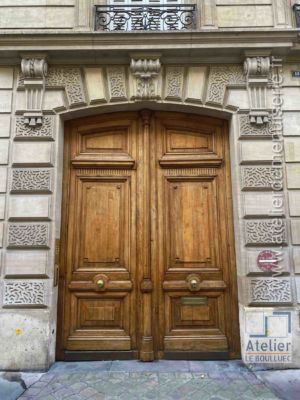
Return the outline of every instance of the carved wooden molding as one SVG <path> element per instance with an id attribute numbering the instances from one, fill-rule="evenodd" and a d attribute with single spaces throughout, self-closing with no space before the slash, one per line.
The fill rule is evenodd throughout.
<path id="1" fill-rule="evenodd" d="M 246 76 L 247 82 L 247 87 L 249 99 L 250 109 L 249 115 L 250 119 L 250 123 L 260 125 L 267 123 L 269 120 L 269 114 L 267 108 L 267 88 L 269 75 L 271 68 L 270 57 L 258 57 L 247 57 L 244 63 L 244 72 Z"/>
<path id="2" fill-rule="evenodd" d="M 158 85 L 157 78 L 160 72 L 161 68 L 160 59 L 160 55 L 156 54 L 144 55 L 140 55 L 132 56 L 131 61 L 130 68 L 132 75 L 136 78 L 135 81 L 134 94 L 132 97 L 133 100 L 156 100 L 160 98 L 158 91 Z"/>
<path id="3" fill-rule="evenodd" d="M 24 121 L 25 125 L 29 125 L 30 127 L 34 127 L 38 125 L 42 125 L 43 120 L 42 107 L 45 89 L 45 81 L 48 71 L 48 67 L 45 54 L 29 54 L 23 56 L 21 63 L 21 67 L 22 73 L 24 77 L 24 82 L 26 101 L 26 111 L 24 114 Z"/>

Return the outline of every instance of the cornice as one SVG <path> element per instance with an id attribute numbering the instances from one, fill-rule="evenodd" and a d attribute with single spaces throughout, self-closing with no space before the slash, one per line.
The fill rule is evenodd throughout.
<path id="1" fill-rule="evenodd" d="M 176 41 L 176 46 L 181 45 L 200 45 L 207 44 L 215 47 L 224 44 L 250 44 L 254 43 L 261 44 L 286 45 L 297 41 L 299 29 L 279 30 L 274 29 L 256 30 L 232 30 L 230 31 L 218 29 L 219 30 L 205 30 L 189 32 L 176 31 L 171 33 L 167 32 L 116 32 L 112 33 L 102 32 L 91 32 L 31 31 L 0 31 L 0 48 L 4 48 L 12 45 L 16 47 L 35 47 L 42 45 L 44 49 L 60 48 L 62 46 L 66 48 L 76 45 L 85 49 L 105 46 L 106 49 L 108 45 L 117 46 L 121 44 L 136 49 L 136 46 L 145 46 L 145 39 L 150 44 L 159 47 L 167 46 L 171 44 L 174 46 L 174 41 Z"/>
<path id="2" fill-rule="evenodd" d="M 288 57 L 292 49 L 299 43 L 299 29 L 280 30 L 274 29 L 258 29 L 229 30 L 220 29 L 216 30 L 205 30 L 189 32 L 116 32 L 112 33 L 96 32 L 77 32 L 45 31 L 14 31 L 8 30 L 0 31 L 0 56 L 2 60 L 17 58 L 19 53 L 26 51 L 40 51 L 47 52 L 53 62 L 68 58 L 74 63 L 81 52 L 91 62 L 92 58 L 103 57 L 104 51 L 107 58 L 124 58 L 128 52 L 149 50 L 162 52 L 163 57 L 175 58 L 182 56 L 188 56 L 196 59 L 201 56 L 211 59 L 218 57 L 235 60 L 242 59 L 246 50 L 267 50 L 274 55 Z"/>

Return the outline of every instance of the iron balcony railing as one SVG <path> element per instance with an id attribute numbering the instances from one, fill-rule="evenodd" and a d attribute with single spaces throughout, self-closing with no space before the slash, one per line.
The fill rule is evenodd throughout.
<path id="1" fill-rule="evenodd" d="M 181 5 L 120 5 L 122 6 L 115 5 L 95 6 L 95 31 L 172 31 L 191 30 L 196 28 L 195 15 L 197 6 L 180 4 Z"/>

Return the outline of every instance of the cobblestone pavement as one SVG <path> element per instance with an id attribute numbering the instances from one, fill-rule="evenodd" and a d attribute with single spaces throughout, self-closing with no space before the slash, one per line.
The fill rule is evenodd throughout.
<path id="1" fill-rule="evenodd" d="M 239 361 L 220 361 L 216 362 L 208 361 L 171 361 L 166 360 L 149 363 L 144 363 L 137 361 L 89 362 L 81 362 L 57 363 L 45 374 L 19 397 L 20 400 L 59 400 L 63 399 L 72 400 L 123 400 L 147 399 L 182 400 L 186 399 L 193 400 L 271 400 L 281 398 L 274 394 L 250 371 Z"/>

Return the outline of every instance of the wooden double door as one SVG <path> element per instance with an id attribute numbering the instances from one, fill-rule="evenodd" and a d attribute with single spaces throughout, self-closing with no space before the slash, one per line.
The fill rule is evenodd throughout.
<path id="1" fill-rule="evenodd" d="M 227 123 L 223 120 L 187 114 L 143 110 L 139 112 L 118 113 L 76 120 L 66 123 L 63 210 L 60 267 L 59 296 L 58 359 L 72 359 L 139 358 L 145 361 L 160 358 L 210 359 L 233 358 L 239 356 L 239 343 L 233 229 Z"/>

